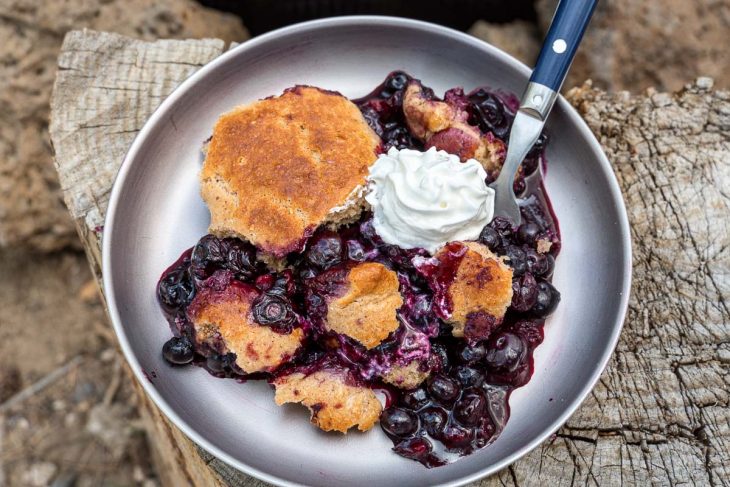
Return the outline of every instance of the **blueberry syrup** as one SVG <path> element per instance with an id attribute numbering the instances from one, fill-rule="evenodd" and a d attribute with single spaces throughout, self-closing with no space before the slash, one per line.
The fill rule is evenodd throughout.
<path id="1" fill-rule="evenodd" d="M 452 313 L 446 290 L 465 251 L 461 244 L 449 244 L 438 260 L 422 249 L 407 250 L 384 243 L 374 230 L 371 214 L 365 213 L 358 221 L 335 231 L 320 228 L 310 235 L 302 252 L 288 254 L 285 271 L 273 272 L 257 259 L 256 248 L 242 240 L 206 235 L 162 274 L 157 288 L 158 301 L 174 335 L 162 348 L 163 357 L 174 366 L 199 365 L 215 376 L 247 380 L 270 380 L 294 372 L 308 374 L 323 370 L 340 372 L 350 384 L 370 387 L 384 394 L 386 401 L 380 427 L 394 443 L 394 452 L 430 467 L 440 466 L 488 445 L 498 437 L 509 417 L 509 396 L 514 389 L 528 383 L 533 371 L 533 351 L 542 342 L 544 321 L 561 299 L 551 282 L 556 257 L 560 249 L 560 232 L 537 169 L 545 170 L 544 150 L 548 139 L 543 135 L 524 161 L 514 187 L 522 199 L 523 224 L 515 229 L 509 221 L 497 217 L 484 228 L 478 240 L 497 255 L 507 257 L 513 270 L 513 301 L 501 323 L 483 312 L 467 316 L 466 339 L 454 338 L 445 318 Z M 236 354 L 226 353 L 221 339 L 198 343 L 191 320 L 191 303 L 196 296 L 227 288 L 232 292 L 253 292 L 252 320 L 279 333 L 290 333 L 295 326 L 304 329 L 307 338 L 301 352 L 272 373 L 247 374 L 236 365 Z M 397 273 L 404 305 L 397 311 L 401 326 L 377 346 L 369 350 L 351 338 L 324 329 L 328 301 L 345 293 L 348 269 L 362 262 L 378 262 Z M 354 101 L 371 127 L 382 138 L 385 151 L 391 147 L 422 150 L 424 145 L 409 132 L 402 106 L 405 87 L 414 78 L 396 70 L 369 95 Z M 445 93 L 444 101 L 468 113 L 468 122 L 486 135 L 507 142 L 518 101 L 514 96 L 480 87 L 467 94 L 457 87 Z M 403 390 L 383 382 L 383 374 L 395 367 L 415 362 L 429 377 L 415 389 Z M 432 90 L 424 87 L 425 96 L 437 100 Z M 487 182 L 494 180 L 498 174 L 488 173 Z"/>

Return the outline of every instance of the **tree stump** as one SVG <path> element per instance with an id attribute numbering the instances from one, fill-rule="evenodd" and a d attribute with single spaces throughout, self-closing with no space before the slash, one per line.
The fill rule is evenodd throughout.
<path id="1" fill-rule="evenodd" d="M 711 79 L 701 78 L 678 93 L 609 94 L 593 89 L 589 83 L 570 92 L 568 98 L 588 122 L 612 162 L 627 203 L 634 247 L 634 281 L 628 318 L 616 352 L 593 393 L 558 433 L 524 458 L 478 485 L 674 485 L 679 484 L 730 485 L 730 371 L 730 192 L 730 92 L 713 91 Z M 51 134 L 62 190 L 97 279 L 101 280 L 100 248 L 103 220 L 113 179 L 134 136 L 157 105 L 184 79 L 224 50 L 222 40 L 143 42 L 112 34 L 89 31 L 73 31 L 64 40 L 52 102 Z M 166 485 L 206 485 L 257 486 L 263 484 L 232 469 L 198 448 L 164 417 L 137 384 L 141 415 L 146 423 L 161 478 Z"/>

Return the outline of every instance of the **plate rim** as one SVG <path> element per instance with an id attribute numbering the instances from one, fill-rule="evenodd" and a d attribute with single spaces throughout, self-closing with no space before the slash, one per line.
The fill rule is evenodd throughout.
<path id="1" fill-rule="evenodd" d="M 349 26 L 404 27 L 423 30 L 470 44 L 489 51 L 503 62 L 517 69 L 528 78 L 531 71 L 528 66 L 495 46 L 463 32 L 428 22 L 392 16 L 357 15 L 325 18 L 303 22 L 280 28 L 250 39 L 227 51 L 203 66 L 177 86 L 153 112 L 139 131 L 126 154 L 113 183 L 104 223 L 102 238 L 102 282 L 109 316 L 120 346 L 127 362 L 144 391 L 162 413 L 194 443 L 225 463 L 243 473 L 272 484 L 289 487 L 302 486 L 251 466 L 226 453 L 207 440 L 177 414 L 147 378 L 121 324 L 122 320 L 113 291 L 114 279 L 111 264 L 111 254 L 115 216 L 124 185 L 139 151 L 152 128 L 187 90 L 219 65 L 259 45 L 300 30 L 315 30 L 320 28 Z M 559 95 L 556 106 L 565 112 L 570 121 L 587 141 L 608 183 L 608 189 L 620 216 L 616 223 L 622 236 L 621 249 L 626 257 L 622 271 L 622 283 L 617 316 L 608 345 L 596 363 L 597 367 L 591 378 L 553 423 L 525 445 L 503 459 L 444 485 L 461 486 L 496 473 L 524 456 L 541 444 L 559 429 L 581 405 L 596 385 L 615 349 L 626 318 L 632 279 L 632 254 L 630 228 L 625 203 L 615 174 L 598 141 L 586 123 L 563 96 Z"/>

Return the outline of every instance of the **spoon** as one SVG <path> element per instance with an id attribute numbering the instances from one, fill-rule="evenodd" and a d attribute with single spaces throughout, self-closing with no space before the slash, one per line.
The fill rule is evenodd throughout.
<path id="1" fill-rule="evenodd" d="M 515 226 L 519 226 L 522 220 L 520 210 L 513 187 L 514 180 L 520 165 L 540 135 L 546 120 L 554 104 L 598 0 L 561 0 L 556 10 L 533 72 L 522 98 L 511 128 L 507 153 L 505 162 L 497 179 L 491 186 L 495 191 L 495 208 L 494 215 L 509 218 Z"/>

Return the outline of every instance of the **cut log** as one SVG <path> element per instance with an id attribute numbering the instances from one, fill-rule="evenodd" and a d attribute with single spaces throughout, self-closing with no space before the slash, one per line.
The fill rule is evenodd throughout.
<path id="1" fill-rule="evenodd" d="M 634 249 L 634 283 L 628 318 L 618 348 L 601 380 L 582 407 L 555 436 L 512 466 L 476 485 L 674 485 L 678 484 L 727 485 L 730 478 L 730 382 L 730 255 L 730 93 L 712 90 L 712 80 L 703 78 L 674 95 L 651 92 L 636 96 L 623 93 L 610 95 L 585 85 L 569 92 L 569 99 L 590 125 L 613 164 L 628 206 Z M 51 135 L 64 197 L 75 220 L 96 277 L 100 279 L 100 238 L 110 186 L 131 140 L 154 109 L 177 84 L 223 51 L 223 41 L 161 41 L 146 43 L 102 32 L 71 32 L 64 41 L 52 103 Z M 257 486 L 263 484 L 232 469 L 198 448 L 165 418 L 137 385 L 141 414 L 147 426 L 160 474 L 166 485 L 206 485 Z"/>

